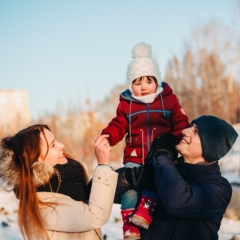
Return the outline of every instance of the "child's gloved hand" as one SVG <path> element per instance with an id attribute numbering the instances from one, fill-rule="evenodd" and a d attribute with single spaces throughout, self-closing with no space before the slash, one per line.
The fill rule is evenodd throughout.
<path id="1" fill-rule="evenodd" d="M 152 143 L 151 153 L 149 155 L 149 159 L 151 162 L 153 158 L 156 158 L 161 155 L 169 155 L 172 159 L 173 161 L 177 159 L 178 155 L 178 153 L 175 147 L 178 143 L 178 140 L 176 136 L 170 133 L 159 137 L 155 139 Z"/>

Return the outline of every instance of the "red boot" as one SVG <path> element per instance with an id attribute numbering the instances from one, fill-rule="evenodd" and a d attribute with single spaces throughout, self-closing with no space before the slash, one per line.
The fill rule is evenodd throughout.
<path id="1" fill-rule="evenodd" d="M 134 240 L 141 239 L 140 230 L 136 225 L 131 222 L 130 222 L 129 218 L 132 214 L 135 209 L 126 209 L 121 211 L 123 222 L 123 232 L 124 240 Z"/>
<path id="2" fill-rule="evenodd" d="M 151 197 L 146 196 L 142 196 L 138 205 L 137 210 L 134 214 L 134 215 L 130 217 L 130 221 L 136 225 L 145 229 L 149 229 L 148 228 L 152 221 L 153 214 L 155 210 L 158 200 Z"/>

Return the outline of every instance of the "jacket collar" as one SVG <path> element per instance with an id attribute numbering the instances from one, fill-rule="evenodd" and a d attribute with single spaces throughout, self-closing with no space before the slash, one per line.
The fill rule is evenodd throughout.
<path id="1" fill-rule="evenodd" d="M 179 162 L 176 166 L 179 171 L 186 181 L 187 180 L 193 180 L 199 177 L 209 175 L 221 175 L 220 168 L 218 163 L 217 161 L 210 165 L 207 165 L 191 164 L 184 162 Z"/>

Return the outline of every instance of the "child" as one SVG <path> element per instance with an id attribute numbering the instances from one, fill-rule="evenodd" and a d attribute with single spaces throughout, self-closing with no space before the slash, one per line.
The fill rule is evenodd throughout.
<path id="1" fill-rule="evenodd" d="M 117 108 L 117 113 L 115 118 L 113 118 L 107 127 L 103 129 L 101 134 L 109 134 L 108 140 L 110 145 L 114 146 L 126 136 L 126 146 L 124 152 L 124 166 L 130 168 L 146 164 L 148 154 L 153 140 L 159 136 L 170 132 L 180 139 L 182 130 L 189 125 L 189 121 L 180 104 L 177 97 L 173 94 L 172 90 L 168 84 L 160 81 L 160 73 L 157 63 L 151 57 L 151 47 L 145 43 L 137 43 L 132 50 L 133 59 L 128 67 L 127 76 L 127 80 L 130 88 L 120 94 L 120 102 Z M 124 239 L 141 239 L 139 226 L 147 229 L 152 220 L 152 215 L 158 200 L 155 193 L 145 190 L 139 202 L 139 194 L 136 190 L 129 190 L 121 196 L 121 212 L 124 223 L 123 230 Z M 138 201 L 140 204 L 137 208 Z"/>

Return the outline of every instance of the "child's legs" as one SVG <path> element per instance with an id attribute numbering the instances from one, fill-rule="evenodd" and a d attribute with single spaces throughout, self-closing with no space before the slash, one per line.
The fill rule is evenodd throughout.
<path id="1" fill-rule="evenodd" d="M 135 190 L 133 189 L 126 192 L 121 195 L 121 208 L 122 210 L 129 209 L 135 209 L 137 206 L 139 198 L 139 193 Z M 126 163 L 124 167 L 129 168 L 138 167 L 142 165 L 136 163 L 130 162 L 128 163 Z"/>
<path id="2" fill-rule="evenodd" d="M 138 201 L 138 196 L 139 196 L 137 191 L 133 190 L 128 190 L 128 191 L 122 194 L 121 197 L 121 208 L 122 210 L 129 209 L 135 209 L 137 207 Z"/>
<path id="3" fill-rule="evenodd" d="M 124 239 L 141 239 L 140 232 L 140 228 L 131 222 L 129 218 L 134 212 L 137 207 L 137 206 L 139 199 L 139 193 L 135 190 L 133 189 L 126 192 L 121 195 L 121 207 L 122 211 L 121 211 L 123 222 L 123 235 Z M 129 163 L 125 164 L 125 167 L 131 168 L 135 167 L 139 167 L 141 165 L 134 163 Z"/>

